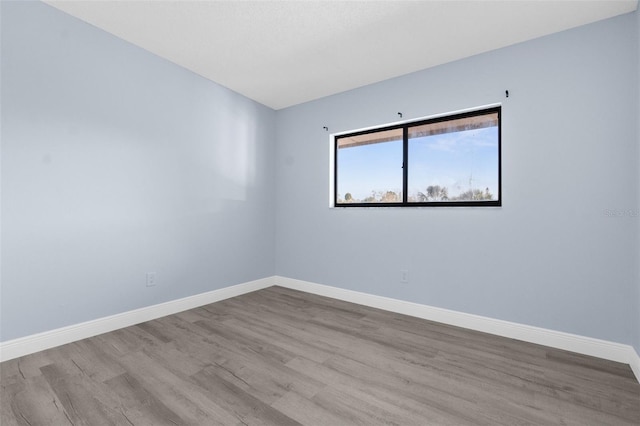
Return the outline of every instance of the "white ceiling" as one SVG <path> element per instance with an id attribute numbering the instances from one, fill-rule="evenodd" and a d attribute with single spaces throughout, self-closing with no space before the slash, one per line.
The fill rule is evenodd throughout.
<path id="1" fill-rule="evenodd" d="M 545 0 L 371 1 L 159 1 L 49 1 L 49 4 L 147 50 L 274 109 L 279 109 L 556 32 L 633 11 L 638 7 L 638 0 Z"/>

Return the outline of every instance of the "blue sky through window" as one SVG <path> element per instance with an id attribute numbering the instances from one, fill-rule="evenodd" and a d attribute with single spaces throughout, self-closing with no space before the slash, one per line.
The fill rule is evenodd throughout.
<path id="1" fill-rule="evenodd" d="M 431 136 L 409 139 L 409 146 L 408 193 L 409 197 L 415 196 L 419 192 L 424 192 L 429 185 L 446 187 L 450 198 L 455 197 L 471 189 L 478 189 L 484 192 L 487 188 L 496 199 L 498 194 L 498 126 L 485 128 L 447 133 Z"/>
<path id="2" fill-rule="evenodd" d="M 416 201 L 419 192 L 425 193 L 428 186 L 435 185 L 447 188 L 449 197 L 453 198 L 471 189 L 490 192 L 496 200 L 498 196 L 499 169 L 498 146 L 498 126 L 493 126 L 474 130 L 458 131 L 409 139 L 409 162 L 408 191 L 409 201 Z M 391 191 L 401 195 L 402 187 L 402 140 L 390 141 L 342 148 L 338 150 L 337 170 L 338 180 L 338 198 L 343 199 L 348 192 L 355 200 L 364 200 L 374 193 L 379 194 Z"/>
<path id="3" fill-rule="evenodd" d="M 338 196 L 343 199 L 348 192 L 354 199 L 363 200 L 372 195 L 372 192 L 383 192 L 392 191 L 398 193 L 402 191 L 403 173 L 402 167 L 403 157 L 403 141 L 399 140 L 338 149 Z"/>

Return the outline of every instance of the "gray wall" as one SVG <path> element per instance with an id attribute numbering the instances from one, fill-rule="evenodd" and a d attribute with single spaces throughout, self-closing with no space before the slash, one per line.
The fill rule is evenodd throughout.
<path id="1" fill-rule="evenodd" d="M 636 260 L 637 262 L 636 293 L 635 299 L 636 303 L 636 322 L 635 320 L 636 331 L 635 348 L 637 353 L 640 354 L 640 228 L 637 234 L 638 238 L 637 243 L 637 255 Z M 636 168 L 637 174 L 636 179 L 640 182 L 640 77 L 636 80 L 637 88 L 637 112 L 636 117 L 637 129 L 638 165 Z M 636 21 L 636 45 L 637 67 L 636 75 L 640 76 L 640 8 L 635 11 Z M 640 199 L 636 209 L 640 212 Z M 640 216 L 636 219 L 640 222 Z"/>
<path id="2" fill-rule="evenodd" d="M 1 341 L 274 275 L 274 183 L 275 112 L 48 6 L 38 2 L 2 2 L 2 56 L 2 228 Z M 157 271 L 157 287 L 145 287 L 145 272 Z"/>
<path id="3" fill-rule="evenodd" d="M 637 13 L 626 15 L 279 111 L 277 117 L 278 148 L 276 162 L 277 211 L 276 216 L 277 274 L 284 276 L 536 326 L 629 344 L 635 340 L 638 305 L 632 300 L 638 285 L 638 218 L 628 213 L 639 206 L 637 117 Z M 399 110 L 408 119 L 494 103 L 503 103 L 503 208 L 329 209 L 330 137 L 321 127 L 325 126 L 333 133 L 396 121 Z M 409 284 L 400 284 L 400 268 L 409 269 Z M 512 96 L 504 98 L 506 88 Z"/>
<path id="4" fill-rule="evenodd" d="M 640 219 L 624 212 L 640 208 L 640 166 L 638 12 L 275 112 L 43 4 L 0 2 L 2 35 L 1 102 L 1 233 L 0 342 L 275 274 L 619 342 L 634 344 L 640 353 Z M 398 110 L 413 118 L 502 101 L 503 105 L 503 208 L 484 209 L 329 209 L 329 137 L 322 125 L 335 132 L 396 121 Z M 146 271 L 158 272 L 158 286 L 147 289 L 143 279 Z M 409 284 L 399 284 L 400 268 L 409 269 Z"/>

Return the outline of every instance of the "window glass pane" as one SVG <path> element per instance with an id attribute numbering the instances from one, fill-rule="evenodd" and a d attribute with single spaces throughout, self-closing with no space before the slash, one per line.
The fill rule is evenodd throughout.
<path id="1" fill-rule="evenodd" d="M 408 202 L 454 202 L 499 200 L 499 143 L 498 112 L 481 115 L 409 127 L 408 132 Z"/>
<path id="2" fill-rule="evenodd" d="M 336 150 L 337 156 L 337 189 L 336 200 L 338 204 L 353 203 L 402 203 L 403 173 L 403 129 L 390 130 L 338 138 Z"/>

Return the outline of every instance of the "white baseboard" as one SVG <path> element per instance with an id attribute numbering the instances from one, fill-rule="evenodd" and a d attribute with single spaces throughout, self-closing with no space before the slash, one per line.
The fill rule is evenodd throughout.
<path id="1" fill-rule="evenodd" d="M 389 311 L 474 330 L 523 341 L 565 350 L 609 360 L 629 364 L 640 383 L 640 357 L 632 346 L 578 335 L 531 326 L 465 313 L 359 292 L 314 283 L 300 280 L 276 276 L 274 284 L 284 287 Z"/>
<path id="2" fill-rule="evenodd" d="M 208 292 L 171 301 L 134 310 L 86 322 L 77 324 L 0 343 L 0 362 L 8 360 L 97 335 L 194 308 L 251 292 L 272 286 L 275 282 L 274 277 L 266 278 L 231 286 Z"/>
<path id="3" fill-rule="evenodd" d="M 630 350 L 632 351 L 631 358 L 629 364 L 637 379 L 640 383 L 640 354 L 636 351 L 633 349 Z"/>
<path id="4" fill-rule="evenodd" d="M 519 340 L 629 364 L 636 377 L 640 383 L 640 356 L 632 346 L 536 327 L 500 320 L 359 292 L 278 276 L 273 276 L 151 306 L 4 342 L 0 342 L 0 362 L 133 325 L 276 285 L 328 297 L 438 322 Z"/>

